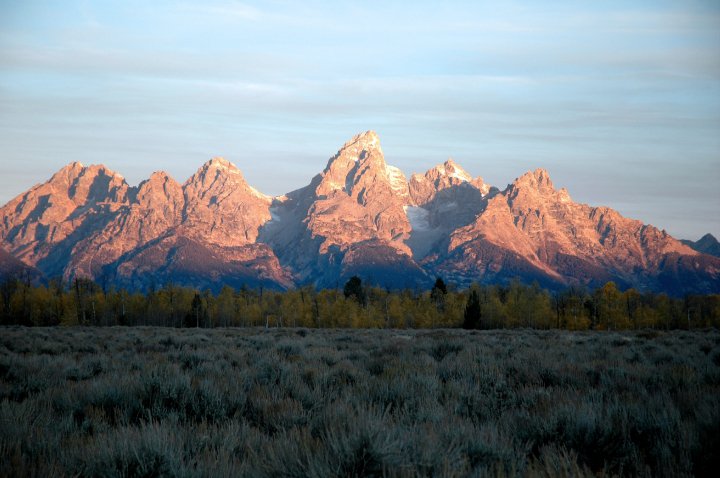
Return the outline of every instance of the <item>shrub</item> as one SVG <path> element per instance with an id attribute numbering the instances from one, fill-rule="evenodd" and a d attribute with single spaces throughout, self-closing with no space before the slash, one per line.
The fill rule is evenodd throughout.
<path id="1" fill-rule="evenodd" d="M 665 332 L 645 340 L 636 333 L 533 331 L 382 331 L 254 329 L 173 330 L 153 328 L 76 328 L 28 329 L 8 327 L 0 335 L 0 476 L 459 476 L 712 476 L 720 466 L 716 453 L 720 431 L 720 362 L 717 349 L 701 346 L 718 342 L 719 331 Z"/>

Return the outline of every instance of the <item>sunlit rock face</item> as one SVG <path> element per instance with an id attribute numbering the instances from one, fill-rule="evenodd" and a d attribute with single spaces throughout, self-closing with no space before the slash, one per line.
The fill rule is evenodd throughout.
<path id="1" fill-rule="evenodd" d="M 292 285 L 292 277 L 279 264 L 272 250 L 266 245 L 256 243 L 259 228 L 270 219 L 269 209 L 271 200 L 248 185 L 239 170 L 231 162 L 216 157 L 202 166 L 183 186 L 164 172 L 156 172 L 136 187 L 129 187 L 121 177 L 102 166 L 83 166 L 76 162 L 59 171 L 47 182 L 19 196 L 2 208 L 3 221 L 0 236 L 11 254 L 29 264 L 37 267 L 48 277 L 60 276 L 69 281 L 77 277 L 88 277 L 102 282 L 140 288 L 172 282 L 200 287 L 218 287 L 224 284 L 285 288 Z"/>
<path id="2" fill-rule="evenodd" d="M 468 277 L 484 277 L 486 281 L 506 279 L 513 275 L 534 279 L 546 284 L 582 284 L 597 286 L 609 280 L 649 290 L 682 290 L 688 278 L 693 287 L 709 290 L 718 289 L 718 262 L 707 256 L 701 256 L 666 233 L 639 221 L 625 218 L 611 208 L 590 206 L 573 202 L 565 189 L 556 190 L 546 170 L 539 169 L 519 177 L 503 191 L 493 195 L 473 222 L 452 232 L 447 249 L 435 259 L 433 266 L 440 272 L 463 270 L 469 272 Z"/>
<path id="3" fill-rule="evenodd" d="M 46 182 L 36 186 L 12 200 L 1 209 L 0 239 L 4 248 L 15 257 L 29 265 L 36 266 L 46 274 L 53 276 L 61 275 L 75 251 L 76 244 L 86 238 L 94 235 L 115 217 L 119 210 L 129 204 L 131 192 L 123 177 L 103 166 L 93 165 L 86 167 L 75 161 L 61 169 Z"/>
<path id="4" fill-rule="evenodd" d="M 275 200 L 272 211 L 277 219 L 267 226 L 260 239 L 271 245 L 283 264 L 290 269 L 300 282 L 312 282 L 322 286 L 334 287 L 356 273 L 380 284 L 392 287 L 413 287 L 426 284 L 431 280 L 412 258 L 412 251 L 405 242 L 412 229 L 404 208 L 410 200 L 407 181 L 400 170 L 386 164 L 378 137 L 374 131 L 368 131 L 352 138 L 330 159 L 324 171 L 315 177 L 309 185 Z"/>
<path id="5" fill-rule="evenodd" d="M 623 217 L 612 209 L 575 203 L 565 189 L 556 189 L 543 168 L 525 174 L 501 191 L 469 173 L 451 159 L 407 180 L 402 171 L 386 162 L 377 133 L 369 130 L 348 140 L 307 186 L 279 197 L 268 197 L 249 186 L 239 168 L 223 158 L 210 159 L 182 185 L 164 172 L 156 172 L 136 187 L 130 187 L 120 175 L 101 165 L 68 164 L 43 184 L 37 185 L 0 208 L 0 267 L 26 270 L 26 275 L 64 278 L 87 277 L 101 282 L 141 289 L 166 283 L 218 289 L 223 285 L 286 288 L 309 283 L 334 288 L 356 274 L 373 283 L 395 288 L 429 286 L 437 275 L 462 286 L 475 282 L 501 282 L 518 278 L 556 288 L 573 284 L 596 286 L 612 279 L 622 286 L 675 293 L 720 291 L 720 259 L 701 252 L 708 239 L 695 250 L 650 225 Z"/>

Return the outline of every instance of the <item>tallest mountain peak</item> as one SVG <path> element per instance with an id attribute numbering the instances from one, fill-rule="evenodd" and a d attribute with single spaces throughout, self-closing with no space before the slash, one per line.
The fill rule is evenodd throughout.
<path id="1" fill-rule="evenodd" d="M 357 134 L 344 144 L 340 151 L 356 148 L 360 150 L 380 149 L 380 141 L 376 132 L 372 130 L 370 130 Z"/>
<path id="2" fill-rule="evenodd" d="M 78 161 L 73 161 L 61 169 L 64 170 L 79 170 L 84 169 L 85 166 L 80 162 Z"/>
<path id="3" fill-rule="evenodd" d="M 354 136 L 353 140 L 365 142 L 375 144 L 379 143 L 379 137 L 374 130 L 369 130 L 358 134 Z"/>
<path id="4" fill-rule="evenodd" d="M 387 167 L 377 134 L 370 130 L 356 135 L 346 142 L 329 161 L 321 176 L 321 180 L 316 190 L 318 195 L 326 195 L 335 190 L 344 190 L 347 194 L 351 194 L 361 175 L 369 176 L 382 176 L 387 179 Z M 373 173 L 368 175 L 367 172 Z"/>
<path id="5" fill-rule="evenodd" d="M 351 170 L 355 169 L 359 162 L 367 162 L 372 161 L 385 168 L 384 156 L 380 144 L 378 135 L 373 130 L 368 131 L 355 135 L 341 147 L 338 151 L 329 161 L 324 173 L 326 174 L 331 173 L 332 176 L 337 176 L 336 180 L 340 180 L 339 176 L 345 176 Z"/>

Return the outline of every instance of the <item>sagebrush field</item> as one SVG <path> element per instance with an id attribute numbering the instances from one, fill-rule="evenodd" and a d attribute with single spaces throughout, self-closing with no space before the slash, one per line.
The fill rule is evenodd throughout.
<path id="1" fill-rule="evenodd" d="M 545 331 L 379 330 L 100 328 L 34 328 L 10 327 L 0 328 L 0 476 L 297 476 L 713 476 L 720 466 L 720 332 L 714 329 L 701 331 L 579 332 Z"/>

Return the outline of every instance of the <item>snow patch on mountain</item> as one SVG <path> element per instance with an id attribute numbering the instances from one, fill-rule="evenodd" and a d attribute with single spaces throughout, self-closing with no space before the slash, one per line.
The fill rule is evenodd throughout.
<path id="1" fill-rule="evenodd" d="M 417 206 L 405 206 L 404 208 L 413 231 L 426 231 L 431 229 L 429 222 L 429 211 L 421 207 Z"/>
<path id="2" fill-rule="evenodd" d="M 404 208 L 412 228 L 410 236 L 405 242 L 411 250 L 414 258 L 419 261 L 430 253 L 438 242 L 443 238 L 444 232 L 441 228 L 433 228 L 430 223 L 430 211 L 424 208 L 417 206 L 405 206 Z"/>
<path id="3" fill-rule="evenodd" d="M 455 178 L 463 181 L 468 182 L 472 181 L 472 177 L 467 173 L 465 171 L 458 168 L 450 168 L 450 172 L 445 166 L 439 166 L 439 171 L 441 174 L 451 178 Z"/>
<path id="4" fill-rule="evenodd" d="M 385 165 L 386 172 L 391 187 L 394 191 L 404 195 L 408 193 L 408 184 L 403 172 L 399 168 L 389 165 Z"/>
<path id="5" fill-rule="evenodd" d="M 274 221 L 275 222 L 280 222 L 282 219 L 280 215 L 279 208 L 279 206 L 272 206 L 269 208 L 269 212 L 271 216 L 271 221 L 268 222 L 270 222 Z"/>

